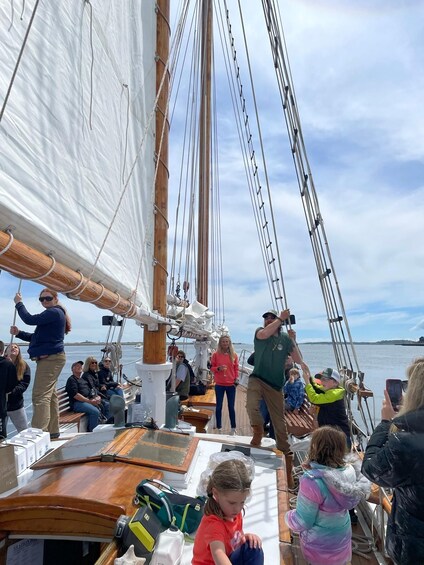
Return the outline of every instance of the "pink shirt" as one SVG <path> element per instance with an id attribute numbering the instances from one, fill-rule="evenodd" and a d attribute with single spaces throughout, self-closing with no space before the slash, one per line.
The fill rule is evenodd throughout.
<path id="1" fill-rule="evenodd" d="M 239 367 L 237 354 L 233 354 L 235 355 L 234 361 L 231 361 L 230 355 L 227 353 L 221 353 L 217 351 L 212 354 L 211 361 L 211 371 L 213 372 L 215 381 L 216 384 L 224 386 L 231 386 L 238 377 L 238 373 Z M 218 371 L 218 367 L 224 365 L 228 368 L 225 372 L 222 370 Z"/>

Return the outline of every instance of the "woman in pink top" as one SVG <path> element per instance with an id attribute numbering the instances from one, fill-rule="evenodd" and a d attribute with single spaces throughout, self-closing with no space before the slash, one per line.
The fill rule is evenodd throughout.
<path id="1" fill-rule="evenodd" d="M 216 400 L 216 427 L 221 430 L 222 424 L 222 408 L 225 393 L 227 396 L 227 402 L 231 426 L 231 435 L 236 435 L 236 429 L 235 404 L 236 386 L 238 383 L 238 356 L 234 351 L 230 336 L 221 336 L 218 343 L 217 351 L 212 354 L 211 361 L 211 370 L 214 375 Z"/>

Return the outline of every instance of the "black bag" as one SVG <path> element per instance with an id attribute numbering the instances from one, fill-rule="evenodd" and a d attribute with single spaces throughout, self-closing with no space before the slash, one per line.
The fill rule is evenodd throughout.
<path id="1" fill-rule="evenodd" d="M 189 496 L 179 494 L 175 489 L 160 480 L 155 479 L 149 480 L 147 479 L 140 482 L 136 489 L 136 502 L 149 507 L 153 510 L 165 528 L 174 525 L 184 533 L 190 534 L 196 531 L 203 516 L 203 511 L 205 500 L 202 496 L 194 498 Z"/>
<path id="2" fill-rule="evenodd" d="M 248 357 L 247 361 L 247 365 L 248 364 L 252 366 L 254 366 L 254 354 L 255 356 L 254 352 Z"/>
<path id="3" fill-rule="evenodd" d="M 205 384 L 200 381 L 196 384 L 192 384 L 190 385 L 189 394 L 190 396 L 197 395 L 205 395 L 206 393 L 207 388 Z"/>

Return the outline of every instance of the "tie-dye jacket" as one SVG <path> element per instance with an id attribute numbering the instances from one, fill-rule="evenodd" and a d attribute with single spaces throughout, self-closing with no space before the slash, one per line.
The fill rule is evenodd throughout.
<path id="1" fill-rule="evenodd" d="M 311 468 L 305 471 L 300 483 L 296 509 L 288 512 L 285 517 L 286 522 L 293 532 L 299 533 L 302 551 L 306 560 L 313 565 L 342 565 L 349 562 L 351 558 L 351 524 L 348 510 L 355 507 L 369 493 L 370 483 L 350 464 L 336 469 L 327 467 L 311 462 Z"/>

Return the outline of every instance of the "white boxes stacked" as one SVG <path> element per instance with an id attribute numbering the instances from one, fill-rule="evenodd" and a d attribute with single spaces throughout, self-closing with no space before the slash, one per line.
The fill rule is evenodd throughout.
<path id="1" fill-rule="evenodd" d="M 50 434 L 39 429 L 33 428 L 28 428 L 8 440 L 7 443 L 14 446 L 16 473 L 19 475 L 39 459 L 45 455 L 50 448 Z"/>

